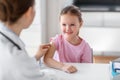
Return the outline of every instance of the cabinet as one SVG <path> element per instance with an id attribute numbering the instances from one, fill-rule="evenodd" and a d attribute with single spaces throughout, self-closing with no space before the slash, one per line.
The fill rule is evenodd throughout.
<path id="1" fill-rule="evenodd" d="M 104 22 L 104 27 L 119 27 L 120 29 L 120 13 L 118 12 L 112 12 L 108 13 L 110 12 L 106 13 L 108 12 L 104 13 L 104 20 L 103 18 Z"/>
<path id="2" fill-rule="evenodd" d="M 98 54 L 94 52 L 104 52 L 104 55 L 111 56 L 111 55 L 114 56 L 120 56 L 120 48 L 119 50 L 120 46 L 120 21 L 119 23 L 120 19 L 120 13 L 116 12 L 83 12 L 83 27 L 80 29 L 79 34 L 80 32 L 79 36 L 80 36 L 87 41 L 92 48 L 93 48 L 94 54 L 94 55 L 98 55 Z"/>
<path id="3" fill-rule="evenodd" d="M 99 12 L 83 12 L 82 14 L 83 22 L 83 26 L 88 27 L 102 27 L 103 25 L 103 13 L 101 12 L 97 13 Z"/>
<path id="4" fill-rule="evenodd" d="M 94 56 L 93 58 L 93 62 L 96 63 L 109 63 L 110 61 L 118 58 L 118 56 Z"/>
<path id="5" fill-rule="evenodd" d="M 120 13 L 118 12 L 82 12 L 82 16 L 84 23 L 84 25 L 82 26 L 89 27 L 114 27 L 112 28 L 116 27 L 120 27 L 120 22 L 119 24 L 120 18 Z"/>

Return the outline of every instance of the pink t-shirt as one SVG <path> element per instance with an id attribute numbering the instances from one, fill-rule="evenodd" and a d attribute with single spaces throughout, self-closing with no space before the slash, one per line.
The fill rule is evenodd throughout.
<path id="1" fill-rule="evenodd" d="M 86 41 L 82 39 L 82 42 L 78 45 L 76 46 L 71 44 L 66 40 L 64 39 L 62 35 L 56 35 L 53 39 L 52 37 L 52 42 L 53 42 L 56 48 L 56 53 L 55 51 L 54 59 L 58 60 L 56 61 L 64 62 L 68 62 L 83 63 L 88 63 L 92 62 L 92 50 L 88 44 L 89 43 L 84 42 Z"/>

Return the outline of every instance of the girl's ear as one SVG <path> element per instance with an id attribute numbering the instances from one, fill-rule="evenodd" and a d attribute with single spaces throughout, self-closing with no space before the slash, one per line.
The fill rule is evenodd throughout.
<path id="1" fill-rule="evenodd" d="M 80 28 L 83 24 L 83 21 L 80 21 Z"/>

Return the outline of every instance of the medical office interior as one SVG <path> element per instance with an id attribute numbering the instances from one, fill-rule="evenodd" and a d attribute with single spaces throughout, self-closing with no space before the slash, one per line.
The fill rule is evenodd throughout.
<path id="1" fill-rule="evenodd" d="M 36 15 L 33 23 L 29 29 L 27 29 L 22 33 L 21 37 L 26 44 L 26 48 L 28 51 L 30 56 L 33 56 L 34 54 L 34 53 L 39 45 L 39 44 L 44 43 L 49 43 L 50 38 L 60 33 L 59 22 L 59 14 L 62 8 L 70 4 L 73 4 L 79 6 L 82 12 L 83 24 L 83 25 L 79 35 L 83 37 L 90 45 L 93 50 L 93 62 L 96 63 L 109 63 L 110 60 L 113 60 L 119 57 L 120 55 L 120 5 L 120 1 L 118 0 L 36 0 L 36 7 L 35 5 L 36 11 Z M 81 1 L 82 2 L 77 2 L 77 1 Z"/>

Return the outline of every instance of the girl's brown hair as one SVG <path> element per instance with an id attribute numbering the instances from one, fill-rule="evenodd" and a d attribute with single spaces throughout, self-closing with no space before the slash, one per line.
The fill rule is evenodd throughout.
<path id="1" fill-rule="evenodd" d="M 35 0 L 0 0 L 0 20 L 3 22 L 9 22 L 11 24 L 15 23 L 29 8 L 29 7 L 34 5 Z"/>
<path id="2" fill-rule="evenodd" d="M 79 8 L 73 5 L 69 5 L 71 6 L 68 6 L 62 9 L 61 13 L 59 14 L 62 15 L 69 13 L 69 14 L 77 16 L 80 22 L 82 21 L 82 17 L 80 16 L 82 16 L 81 12 Z"/>

